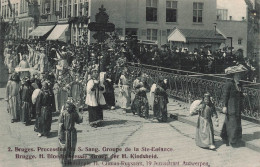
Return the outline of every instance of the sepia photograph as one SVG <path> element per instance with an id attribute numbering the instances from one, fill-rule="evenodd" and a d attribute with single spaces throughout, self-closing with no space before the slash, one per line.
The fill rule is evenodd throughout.
<path id="1" fill-rule="evenodd" d="M 260 29 L 260 0 L 0 0 L 0 167 L 178 167 L 260 167 Z"/>

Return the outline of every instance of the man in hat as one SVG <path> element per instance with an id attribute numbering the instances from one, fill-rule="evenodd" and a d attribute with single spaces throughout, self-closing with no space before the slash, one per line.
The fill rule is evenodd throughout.
<path id="1" fill-rule="evenodd" d="M 31 85 L 29 77 L 25 77 L 23 80 L 23 82 L 24 82 L 20 88 L 19 92 L 20 94 L 21 108 L 20 117 L 20 121 L 26 124 L 27 127 L 30 123 L 31 119 L 31 114 L 30 116 L 32 109 L 32 97 L 33 89 Z"/>
<path id="2" fill-rule="evenodd" d="M 19 93 L 20 81 L 19 74 L 17 73 L 13 73 L 10 78 L 7 84 L 6 89 L 6 96 L 5 100 L 7 101 L 9 109 L 8 109 L 10 113 L 12 118 L 11 120 L 12 124 L 13 122 L 18 120 L 19 118 L 20 105 L 19 100 Z"/>

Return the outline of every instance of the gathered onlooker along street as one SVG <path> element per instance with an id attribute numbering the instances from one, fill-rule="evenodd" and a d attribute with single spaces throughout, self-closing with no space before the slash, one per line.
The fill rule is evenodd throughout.
<path id="1" fill-rule="evenodd" d="M 260 0 L 83 0 L 2 0 L 0 4 L 0 98 L 0 167 L 14 167 L 66 166 L 81 167 L 85 166 L 116 167 L 148 166 L 217 167 L 260 167 L 260 63 L 260 37 L 259 33 L 260 17 Z"/>

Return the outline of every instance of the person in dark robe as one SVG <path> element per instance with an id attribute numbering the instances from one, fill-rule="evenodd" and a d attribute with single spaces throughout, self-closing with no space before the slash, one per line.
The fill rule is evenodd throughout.
<path id="1" fill-rule="evenodd" d="M 153 107 L 154 113 L 154 117 L 160 122 L 167 122 L 167 104 L 169 103 L 168 98 L 168 96 L 166 92 L 167 87 L 167 83 L 164 82 L 164 80 L 160 79 L 156 85 L 156 87 L 154 93 L 154 103 Z"/>
<path id="2" fill-rule="evenodd" d="M 11 75 L 6 87 L 6 96 L 5 101 L 7 101 L 8 107 L 8 111 L 11 115 L 11 121 L 12 123 L 19 120 L 20 104 L 20 97 L 19 93 L 20 81 L 19 75 L 18 73 L 14 73 Z"/>
<path id="3" fill-rule="evenodd" d="M 59 146 L 63 149 L 59 152 L 61 164 L 68 165 L 72 163 L 74 156 L 76 146 L 77 142 L 77 132 L 75 128 L 75 123 L 80 124 L 78 123 L 82 123 L 83 119 L 82 115 L 80 114 L 76 111 L 76 107 L 73 103 L 73 102 L 74 101 L 69 98 L 61 112 L 59 117 L 58 124 L 59 126 L 58 130 L 58 134 Z"/>
<path id="4" fill-rule="evenodd" d="M 115 108 L 115 101 L 114 86 L 113 88 L 114 83 L 112 79 L 113 78 L 111 74 L 112 73 L 108 73 L 104 82 L 105 89 L 106 91 L 104 93 L 104 97 L 107 105 L 109 109 L 114 110 Z"/>
<path id="5" fill-rule="evenodd" d="M 25 123 L 26 126 L 30 125 L 31 118 L 32 106 L 32 99 L 33 87 L 31 86 L 30 79 L 27 77 L 24 78 L 24 82 L 21 86 L 19 92 L 20 92 L 21 110 L 20 117 L 20 121 Z"/>
<path id="6" fill-rule="evenodd" d="M 133 101 L 131 107 L 131 109 L 134 115 L 136 113 L 141 117 L 145 117 L 147 120 L 149 117 L 149 106 L 147 97 L 146 93 L 147 89 L 145 87 L 145 80 L 144 76 L 140 76 L 142 77 L 138 77 L 134 82 L 133 87 L 135 91 L 135 97 Z"/>
<path id="7" fill-rule="evenodd" d="M 52 116 L 52 112 L 55 111 L 54 96 L 52 96 L 50 91 L 49 86 L 47 82 L 43 82 L 41 91 L 40 91 L 36 101 L 36 118 L 35 131 L 37 131 L 39 137 L 43 136 L 47 136 L 51 129 Z"/>
<path id="8" fill-rule="evenodd" d="M 215 107 L 210 98 L 210 94 L 209 93 L 205 93 L 204 96 L 203 100 L 200 104 L 196 109 L 196 111 L 199 115 L 197 123 L 196 134 L 196 139 L 195 137 L 196 145 L 202 148 L 204 148 L 215 149 L 214 138 L 214 130 L 212 121 L 212 117 L 214 116 L 216 123 L 215 125 L 218 126 L 218 116 Z"/>
<path id="9" fill-rule="evenodd" d="M 231 145 L 232 147 L 237 145 L 242 138 L 241 112 L 243 111 L 243 88 L 240 81 L 243 73 L 244 72 L 248 70 L 242 65 L 239 65 L 237 66 L 230 67 L 225 70 L 225 73 L 231 75 L 233 79 L 228 81 L 225 85 L 224 89 L 223 100 L 223 104 L 224 106 L 222 112 L 226 115 L 225 118 L 221 133 L 221 137 L 223 141 L 227 146 Z"/>

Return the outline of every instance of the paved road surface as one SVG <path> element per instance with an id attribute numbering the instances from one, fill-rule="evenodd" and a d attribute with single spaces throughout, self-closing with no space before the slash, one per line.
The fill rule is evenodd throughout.
<path id="1" fill-rule="evenodd" d="M 244 147 L 236 148 L 227 147 L 221 143 L 220 138 L 216 137 L 216 142 L 217 150 L 213 151 L 202 149 L 196 146 L 194 141 L 195 131 L 194 127 L 177 121 L 171 120 L 167 123 L 159 123 L 152 119 L 148 120 L 134 116 L 130 113 L 124 114 L 118 108 L 116 111 L 104 111 L 104 127 L 96 128 L 92 128 L 88 125 L 87 118 L 87 113 L 84 113 L 84 122 L 76 126 L 78 133 L 78 140 L 77 149 L 75 155 L 85 156 L 85 159 L 74 159 L 74 166 L 108 166 L 112 167 L 117 166 L 132 166 L 131 163 L 135 163 L 135 166 L 196 166 L 227 167 L 260 167 L 260 154 Z M 6 111 L 6 105 L 4 101 L 0 99 L 0 130 L 1 139 L 0 150 L 0 167 L 14 166 L 25 167 L 52 167 L 61 166 L 57 158 L 48 158 L 47 154 L 57 155 L 57 151 L 37 151 L 37 147 L 46 148 L 57 148 L 57 131 L 58 127 L 57 122 L 58 117 L 54 115 L 50 138 L 42 137 L 39 138 L 33 130 L 33 126 L 25 126 L 21 123 L 10 123 L 10 117 Z M 15 158 L 16 154 L 23 155 L 34 156 L 37 158 L 28 160 Z M 36 151 L 25 153 L 21 151 L 15 151 L 15 147 L 24 148 L 31 148 Z M 167 151 L 147 151 L 153 147 L 158 150 L 158 147 L 167 148 Z M 153 158 L 135 158 L 134 154 L 138 156 L 142 155 L 153 156 Z M 0 90 L 0 98 L 3 96 L 3 90 Z M 39 158 L 39 154 L 43 154 L 44 158 Z M 131 149 L 130 151 L 124 151 L 127 147 Z M 119 148 L 118 152 L 112 148 Z M 141 151 L 144 146 L 146 151 Z M 100 149 L 96 152 L 92 150 Z M 12 151 L 8 151 L 9 147 Z M 139 148 L 139 152 L 138 150 L 133 148 Z M 114 154 L 114 158 L 110 157 Z"/>

